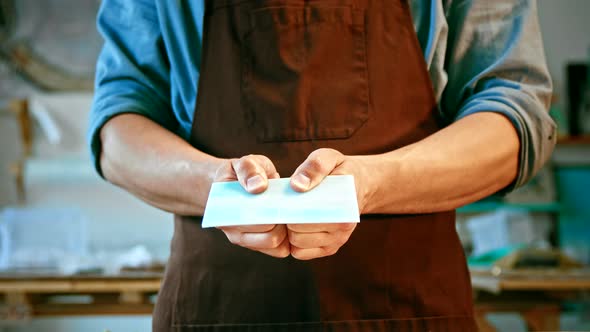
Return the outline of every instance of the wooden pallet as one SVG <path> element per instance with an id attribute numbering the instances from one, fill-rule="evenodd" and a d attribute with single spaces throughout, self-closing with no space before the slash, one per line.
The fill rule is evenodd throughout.
<path id="1" fill-rule="evenodd" d="M 156 295 L 160 287 L 161 275 L 157 274 L 139 276 L 95 277 L 40 277 L 14 278 L 0 277 L 0 322 L 19 321 L 27 320 L 34 316 L 108 315 L 151 314 Z"/>
<path id="2" fill-rule="evenodd" d="M 162 273 L 131 272 L 121 276 L 35 277 L 0 276 L 0 325 L 12 322 L 25 321 L 37 316 L 113 315 L 148 315 L 152 313 L 155 298 L 160 286 Z M 487 313 L 504 312 L 517 312 L 521 314 L 531 331 L 550 331 L 559 329 L 559 315 L 563 301 L 576 299 L 590 291 L 590 271 L 583 269 L 567 272 L 556 270 L 540 270 L 504 271 L 499 274 L 488 271 L 471 271 L 471 275 L 475 298 L 475 312 L 481 331 L 497 331 L 486 319 Z"/>
<path id="3" fill-rule="evenodd" d="M 471 279 L 475 297 L 475 315 L 481 332 L 494 332 L 498 330 L 486 319 L 487 314 L 502 312 L 519 313 L 525 322 L 529 331 L 556 331 L 560 330 L 559 321 L 562 304 L 567 301 L 583 301 L 590 292 L 590 269 L 545 269 L 493 270 L 471 271 Z"/>

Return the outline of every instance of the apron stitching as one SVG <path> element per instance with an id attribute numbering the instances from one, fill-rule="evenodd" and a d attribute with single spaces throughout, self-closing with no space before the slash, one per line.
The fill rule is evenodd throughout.
<path id="1" fill-rule="evenodd" d="M 277 323 L 250 323 L 222 324 L 224 323 L 216 324 L 200 324 L 196 323 L 182 324 L 173 324 L 172 327 L 189 327 L 193 326 L 198 327 L 220 327 L 261 326 L 259 327 L 268 326 L 278 326 L 301 325 L 318 325 L 335 324 L 355 322 L 361 323 L 384 322 L 398 322 L 413 321 L 436 320 L 454 320 L 465 319 L 472 320 L 474 316 L 464 315 L 453 316 L 441 316 L 419 317 L 413 318 L 391 319 L 369 319 L 347 320 L 321 321 L 313 322 L 299 322 Z"/>

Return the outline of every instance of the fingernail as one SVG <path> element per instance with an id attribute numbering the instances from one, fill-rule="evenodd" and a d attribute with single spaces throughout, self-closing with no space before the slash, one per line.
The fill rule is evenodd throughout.
<path id="1" fill-rule="evenodd" d="M 305 175 L 300 173 L 293 177 L 293 182 L 299 187 L 303 189 L 307 189 L 310 185 L 311 181 L 309 177 L 305 176 Z"/>
<path id="2" fill-rule="evenodd" d="M 253 191 L 259 189 L 263 186 L 264 186 L 264 182 L 263 178 L 259 175 L 255 175 L 247 180 L 247 187 L 248 191 Z"/>

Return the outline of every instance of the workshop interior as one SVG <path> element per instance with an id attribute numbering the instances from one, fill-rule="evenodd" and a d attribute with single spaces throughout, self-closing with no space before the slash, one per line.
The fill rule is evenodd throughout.
<path id="1" fill-rule="evenodd" d="M 150 206 L 101 178 L 93 167 L 87 142 L 88 118 L 92 103 L 96 60 L 104 43 L 96 27 L 96 17 L 101 4 L 100 0 L 0 0 L 0 332 L 94 331 L 129 332 L 151 331 L 152 313 L 168 258 L 173 230 L 173 215 Z M 554 88 L 549 114 L 557 125 L 557 144 L 550 160 L 528 184 L 506 195 L 495 195 L 459 208 L 456 215 L 456 227 L 469 267 L 477 322 L 481 331 L 590 331 L 590 19 L 590 0 L 538 0 L 538 13 L 547 61 Z"/>

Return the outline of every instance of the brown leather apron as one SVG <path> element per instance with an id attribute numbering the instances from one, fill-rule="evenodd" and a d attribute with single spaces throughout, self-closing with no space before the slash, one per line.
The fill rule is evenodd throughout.
<path id="1" fill-rule="evenodd" d="M 436 105 L 423 56 L 420 50 L 406 0 L 206 0 L 202 67 L 191 143 L 200 150 L 219 157 L 232 158 L 250 154 L 264 154 L 273 161 L 282 176 L 290 176 L 297 166 L 315 149 L 329 147 L 350 155 L 385 153 L 421 139 L 441 128 L 436 119 Z M 292 258 L 278 259 L 231 244 L 219 229 L 201 229 L 199 217 L 176 217 L 170 258 L 154 315 L 154 331 L 476 331 L 472 311 L 471 287 L 465 260 L 455 228 L 455 211 L 424 215 L 364 215 L 347 243 L 334 256 L 301 262 Z"/>

